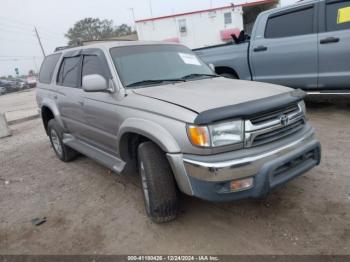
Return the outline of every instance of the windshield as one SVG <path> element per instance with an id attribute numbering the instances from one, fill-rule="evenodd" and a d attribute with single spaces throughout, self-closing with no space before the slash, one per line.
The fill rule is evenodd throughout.
<path id="1" fill-rule="evenodd" d="M 196 78 L 211 77 L 215 76 L 213 71 L 204 63 L 189 49 L 183 46 L 177 45 L 141 45 L 139 46 L 134 46 L 116 47 L 111 49 L 110 52 L 115 65 L 122 82 L 125 87 L 131 87 L 173 82 L 180 81 L 185 81 L 190 78 Z"/>

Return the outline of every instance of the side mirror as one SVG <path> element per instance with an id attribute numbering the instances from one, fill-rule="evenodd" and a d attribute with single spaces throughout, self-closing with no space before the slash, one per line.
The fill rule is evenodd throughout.
<path id="1" fill-rule="evenodd" d="M 108 82 L 104 77 L 98 74 L 94 74 L 90 75 L 87 75 L 82 78 L 82 87 L 84 91 L 89 92 L 101 92 L 108 91 L 110 90 Z"/>
<path id="2" fill-rule="evenodd" d="M 214 64 L 211 63 L 207 65 L 210 67 L 215 73 L 215 68 Z"/>

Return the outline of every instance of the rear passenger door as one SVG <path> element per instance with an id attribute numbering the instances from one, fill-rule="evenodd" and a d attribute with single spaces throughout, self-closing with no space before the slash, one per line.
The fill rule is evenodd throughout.
<path id="1" fill-rule="evenodd" d="M 303 4 L 305 5 L 290 8 L 268 15 L 262 23 L 266 22 L 266 28 L 260 27 L 260 32 L 257 32 L 255 37 L 252 41 L 250 49 L 250 55 L 253 74 L 253 80 L 278 84 L 296 88 L 317 88 L 317 76 L 318 72 L 317 51 L 317 6 L 314 4 Z"/>
<path id="2" fill-rule="evenodd" d="M 82 108 L 83 102 L 83 92 L 81 88 L 81 69 L 82 57 L 79 52 L 75 51 L 66 53 L 63 58 L 58 72 L 57 79 L 57 85 L 60 86 L 60 90 L 61 96 L 60 95 L 57 102 L 62 119 L 69 132 L 75 136 L 80 137 L 81 132 L 84 128 L 85 122 L 84 117 L 84 113 Z"/>
<path id="3" fill-rule="evenodd" d="M 319 61 L 319 89 L 350 89 L 350 0 L 329 0 L 325 2 L 322 2 L 322 6 L 320 14 L 320 31 L 318 39 Z"/>

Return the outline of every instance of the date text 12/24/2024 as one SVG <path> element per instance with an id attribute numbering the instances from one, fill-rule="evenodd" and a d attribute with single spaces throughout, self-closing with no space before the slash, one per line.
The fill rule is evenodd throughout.
<path id="1" fill-rule="evenodd" d="M 127 259 L 129 261 L 220 261 L 219 257 L 215 256 L 200 255 L 198 256 L 182 256 L 170 255 L 164 256 L 160 255 L 154 256 L 148 255 L 150 256 L 128 256 Z"/>

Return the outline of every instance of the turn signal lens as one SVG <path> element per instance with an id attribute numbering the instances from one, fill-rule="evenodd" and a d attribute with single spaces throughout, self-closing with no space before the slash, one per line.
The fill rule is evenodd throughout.
<path id="1" fill-rule="evenodd" d="M 231 181 L 230 186 L 231 192 L 235 191 L 239 191 L 251 188 L 253 185 L 253 178 L 245 178 L 247 179 L 235 180 Z"/>
<path id="2" fill-rule="evenodd" d="M 188 134 L 189 138 L 192 143 L 193 144 L 197 146 L 208 147 L 210 146 L 210 140 L 209 131 L 207 127 L 205 126 L 188 126 Z"/>

